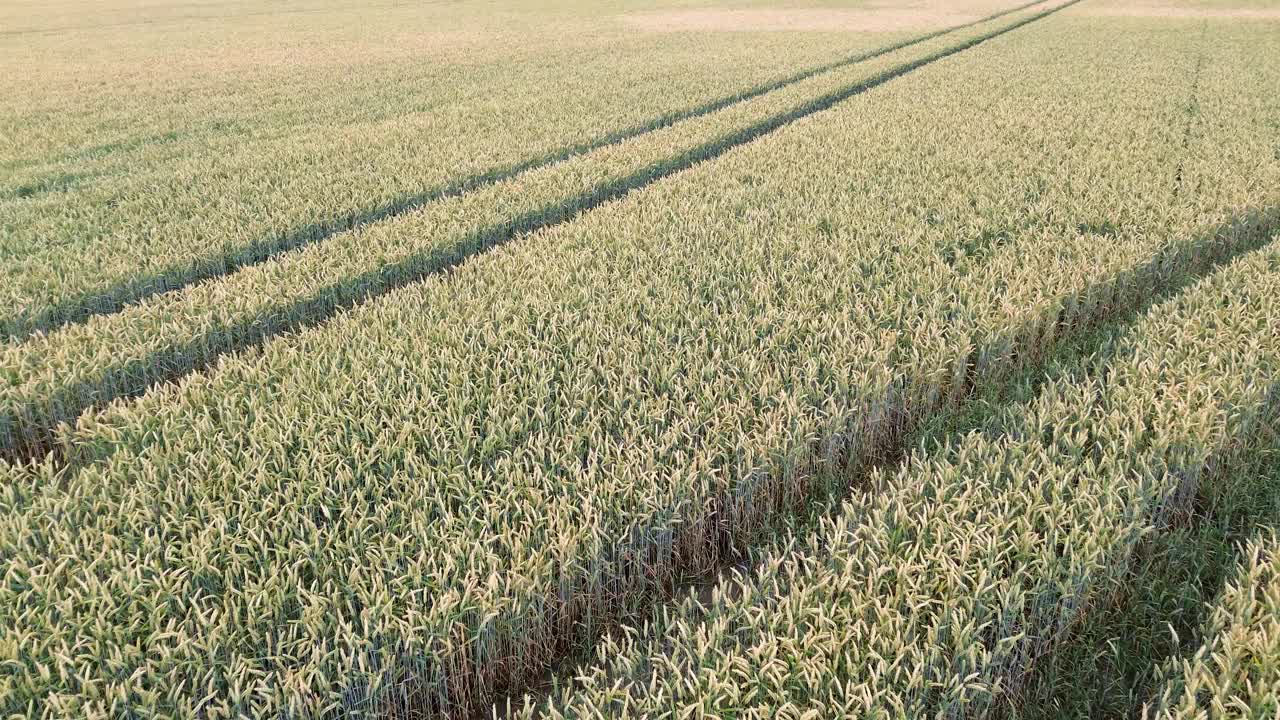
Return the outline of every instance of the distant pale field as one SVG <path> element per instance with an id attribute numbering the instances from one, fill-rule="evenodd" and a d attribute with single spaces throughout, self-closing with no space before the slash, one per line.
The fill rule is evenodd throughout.
<path id="1" fill-rule="evenodd" d="M 928 0 L 921 2 L 891 2 L 884 0 L 873 1 L 838 7 L 739 7 L 723 4 L 707 7 L 683 7 L 625 14 L 622 19 L 629 24 L 640 29 L 676 32 L 760 32 L 773 31 L 788 32 L 883 32 L 906 31 L 967 22 L 1006 6 L 1001 2 L 982 2 L 978 0 L 956 3 Z"/>
<path id="2" fill-rule="evenodd" d="M 1275 7 L 1274 3 L 1260 2 L 1256 0 L 1230 0 L 1223 2 L 1218 0 L 1180 1 L 1139 0 L 1135 2 L 1092 3 L 1078 12 L 1088 15 L 1115 17 L 1178 19 L 1274 20 L 1280 19 L 1280 8 Z"/>

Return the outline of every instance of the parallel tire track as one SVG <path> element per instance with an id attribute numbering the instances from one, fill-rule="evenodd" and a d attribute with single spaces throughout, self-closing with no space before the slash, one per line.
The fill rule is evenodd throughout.
<path id="1" fill-rule="evenodd" d="M 807 508 L 839 499 L 872 469 L 892 467 L 909 452 L 922 423 L 943 407 L 895 408 L 885 415 L 874 432 L 875 442 L 854 449 L 839 441 L 826 446 L 813 444 L 799 465 L 810 469 L 786 485 L 772 475 L 760 475 L 678 523 L 670 547 L 664 550 L 645 544 L 618 543 L 602 566 L 626 568 L 626 558 L 636 565 L 633 571 L 608 585 L 621 589 L 613 607 L 564 607 L 538 622 L 548 629 L 536 636 L 556 639 L 556 650 L 539 663 L 531 663 L 499 684 L 483 687 L 475 678 L 479 653 L 433 660 L 424 687 L 400 686 L 398 696 L 369 698 L 353 688 L 350 712 L 376 706 L 392 717 L 427 715 L 481 718 L 511 699 L 514 707 L 523 695 L 546 692 L 550 668 L 567 666 L 577 648 L 590 647 L 599 636 L 585 635 L 581 619 L 589 614 L 595 627 L 636 619 L 638 612 L 697 588 L 709 586 L 736 567 L 741 570 L 749 558 L 741 549 L 757 545 L 766 531 Z M 1067 302 L 1060 310 L 1010 330 L 989 347 L 976 349 L 968 361 L 968 381 L 954 400 L 960 413 L 982 387 L 1005 384 L 1012 378 L 1044 366 L 1050 354 L 1086 337 L 1104 324 L 1130 324 L 1150 307 L 1179 293 L 1234 258 L 1270 243 L 1280 228 L 1280 207 L 1266 207 L 1243 213 L 1200 236 L 1168 248 L 1145 263 L 1076 291 L 1079 298 L 1111 293 L 1115 302 L 1090 306 Z M 977 357 L 1003 354 L 1005 362 L 978 363 Z"/>
<path id="2" fill-rule="evenodd" d="M 203 258 L 192 264 L 130 278 L 107 288 L 58 301 L 41 312 L 0 317 L 0 338 L 23 339 L 39 332 L 81 322 L 97 315 L 111 314 L 155 295 L 171 292 L 258 264 L 300 247 L 324 241 L 338 234 L 402 215 L 431 203 L 447 199 L 662 129 L 682 121 L 705 116 L 827 72 L 870 60 L 956 31 L 988 22 L 1044 2 L 1035 0 L 974 21 L 942 29 L 828 63 L 692 107 L 665 114 L 643 123 L 507 166 L 472 175 L 428 191 L 394 198 L 381 204 L 328 221 L 307 224 L 268 238 L 260 238 L 228 255 Z"/>
<path id="3" fill-rule="evenodd" d="M 56 441 L 56 426 L 115 399 L 133 397 L 208 367 L 224 354 L 260 345 L 276 335 L 320 324 L 334 315 L 410 283 L 451 268 L 474 255 L 510 241 L 522 235 L 564 224 L 587 212 L 665 178 L 721 156 L 731 150 L 897 78 L 1039 20 L 1081 1 L 1073 0 L 1034 13 L 1018 21 L 891 68 L 858 83 L 842 87 L 642 169 L 630 175 L 583 192 L 563 203 L 504 220 L 473 234 L 454 246 L 412 255 L 402 260 L 346 279 L 340 286 L 333 286 L 274 309 L 269 317 L 253 317 L 232 328 L 216 328 L 185 343 L 111 369 L 107 379 L 61 387 L 55 396 L 31 400 L 0 413 L 0 456 L 21 462 L 64 451 Z"/>

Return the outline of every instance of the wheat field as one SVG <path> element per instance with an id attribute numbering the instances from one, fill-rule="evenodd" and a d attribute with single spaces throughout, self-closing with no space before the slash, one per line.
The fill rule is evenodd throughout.
<path id="1" fill-rule="evenodd" d="M 373 0 L 12 0 L 0 8 L 0 707 L 4 718 L 1039 718 L 1280 719 L 1280 4 L 1267 0 Z"/>

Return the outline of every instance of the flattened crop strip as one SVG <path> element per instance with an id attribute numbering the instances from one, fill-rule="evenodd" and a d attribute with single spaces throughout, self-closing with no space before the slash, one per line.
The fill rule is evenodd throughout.
<path id="1" fill-rule="evenodd" d="M 1154 699 L 1161 700 L 1166 675 L 1176 675 L 1181 662 L 1191 660 L 1194 652 L 1205 642 L 1215 595 L 1230 583 L 1233 571 L 1244 556 L 1245 542 L 1270 528 L 1280 516 L 1280 390 L 1279 386 L 1262 402 L 1251 444 L 1256 450 L 1245 454 L 1233 453 L 1227 461 L 1209 464 L 1194 493 L 1178 499 L 1134 548 L 1127 573 L 1093 604 L 1089 616 L 1073 628 L 1043 660 L 1034 664 L 1023 688 L 1009 696 L 992 714 L 997 717 L 1036 720 L 1060 717 L 1140 717 Z"/>
<path id="2" fill-rule="evenodd" d="M 1206 53 L 1204 47 L 1209 23 L 1207 19 L 1202 25 L 1198 40 L 1196 60 L 1191 76 L 1189 95 L 1186 110 L 1186 122 L 1181 142 L 1181 152 L 1185 155 L 1189 149 L 1198 115 L 1200 111 L 1199 104 L 1200 85 L 1206 58 Z M 1175 173 L 1175 194 L 1182 193 L 1184 163 L 1180 162 Z"/>
<path id="3" fill-rule="evenodd" d="M 1235 576 L 1227 584 L 1214 604 L 1201 632 L 1203 642 L 1191 658 L 1171 660 L 1163 669 L 1168 681 L 1153 707 L 1144 708 L 1143 717 L 1158 720 L 1193 720 L 1239 718 L 1270 720 L 1280 714 L 1280 535 L 1274 527 L 1263 529 L 1245 545 Z"/>

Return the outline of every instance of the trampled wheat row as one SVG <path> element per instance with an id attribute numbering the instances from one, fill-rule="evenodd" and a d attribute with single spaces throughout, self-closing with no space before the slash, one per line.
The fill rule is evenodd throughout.
<path id="1" fill-rule="evenodd" d="M 1168 669 L 1169 679 L 1150 716 L 1163 720 L 1219 720 L 1230 718 L 1270 720 L 1280 714 L 1280 538 L 1273 527 L 1263 530 L 1243 548 L 1240 566 L 1216 603 L 1202 632 L 1203 644 L 1191 657 L 1171 664 Z"/>

